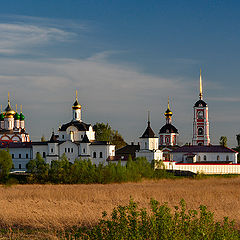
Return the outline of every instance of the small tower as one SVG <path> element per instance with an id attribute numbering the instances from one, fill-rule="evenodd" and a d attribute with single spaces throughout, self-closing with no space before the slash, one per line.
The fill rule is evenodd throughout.
<path id="1" fill-rule="evenodd" d="M 150 112 L 148 112 L 148 118 L 147 127 L 144 133 L 143 134 L 140 138 L 140 149 L 143 150 L 157 150 L 158 148 L 158 138 L 153 131 L 150 125 Z"/>
<path id="2" fill-rule="evenodd" d="M 78 101 L 77 94 L 77 89 L 76 91 L 76 99 L 72 107 L 73 114 L 73 118 L 72 121 L 81 121 L 79 122 L 83 121 L 81 119 L 81 106 Z"/>
<path id="3" fill-rule="evenodd" d="M 171 124 L 172 120 L 171 119 L 173 114 L 171 110 L 170 111 L 169 100 L 169 96 L 168 99 L 168 106 L 166 111 L 164 114 L 166 118 L 166 124 L 160 129 L 159 134 L 159 142 L 160 146 L 176 146 L 177 144 L 178 130 Z"/>
<path id="4" fill-rule="evenodd" d="M 199 99 L 195 104 L 193 108 L 194 108 L 193 127 L 193 135 L 192 144 L 195 145 L 209 145 L 210 143 L 209 129 L 208 110 L 207 102 L 203 101 L 202 86 L 202 81 L 201 68 L 200 70 L 200 86 Z"/>

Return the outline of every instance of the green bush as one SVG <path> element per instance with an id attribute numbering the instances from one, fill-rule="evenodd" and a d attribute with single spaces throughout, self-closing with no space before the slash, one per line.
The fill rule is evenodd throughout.
<path id="1" fill-rule="evenodd" d="M 122 166 L 120 160 L 117 164 L 112 162 L 105 166 L 101 163 L 97 165 L 92 163 L 90 159 L 76 159 L 73 164 L 69 162 L 64 154 L 59 160 L 53 160 L 50 165 L 46 163 L 39 153 L 37 154 L 36 159 L 30 160 L 27 165 L 28 173 L 31 173 L 28 177 L 28 183 L 45 183 L 49 182 L 57 184 L 76 184 L 81 183 L 85 184 L 98 183 L 104 184 L 117 182 L 115 183 L 128 182 L 135 182 L 139 181 L 144 178 L 149 179 L 174 178 L 174 175 L 172 173 L 168 173 L 164 168 L 156 170 L 154 170 L 154 164 L 149 163 L 145 158 L 137 158 L 134 162 L 130 157 L 125 166 Z"/>
<path id="2" fill-rule="evenodd" d="M 113 210 L 110 217 L 108 217 L 105 211 L 102 218 L 97 225 L 91 228 L 80 228 L 70 232 L 65 232 L 63 237 L 66 239 L 100 239 L 104 240 L 131 239 L 139 240 L 143 239 L 154 240 L 167 240 L 171 239 L 176 240 L 188 239 L 195 240 L 204 239 L 208 240 L 235 239 L 239 239 L 240 235 L 234 226 L 234 222 L 224 218 L 223 223 L 214 221 L 214 214 L 207 210 L 206 206 L 200 206 L 199 211 L 195 210 L 187 210 L 185 200 L 180 200 L 180 207 L 176 206 L 173 213 L 166 203 L 161 206 L 158 201 L 151 199 L 150 203 L 151 209 L 150 214 L 145 208 L 139 208 L 137 203 L 131 199 L 127 206 L 119 206 Z"/>

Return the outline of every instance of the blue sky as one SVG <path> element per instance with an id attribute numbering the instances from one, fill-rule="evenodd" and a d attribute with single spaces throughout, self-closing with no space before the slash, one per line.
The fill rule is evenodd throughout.
<path id="1" fill-rule="evenodd" d="M 5 106 L 7 99 L 7 92 L 10 91 L 12 105 L 22 104 L 27 121 L 26 125 L 33 141 L 39 139 L 43 134 L 48 138 L 52 128 L 57 129 L 59 125 L 71 119 L 71 105 L 74 99 L 74 93 L 77 88 L 83 111 L 83 120 L 93 124 L 98 121 L 107 122 L 130 142 L 136 140 L 142 133 L 146 126 L 147 111 L 150 110 L 152 126 L 156 134 L 165 122 L 164 115 L 167 103 L 167 97 L 170 96 L 172 110 L 174 114 L 173 123 L 180 131 L 180 143 L 191 142 L 193 105 L 198 97 L 198 89 L 199 69 L 202 68 L 204 91 L 204 98 L 209 107 L 210 129 L 212 144 L 217 143 L 221 135 L 228 136 L 230 146 L 236 146 L 235 135 L 240 132 L 239 87 L 240 18 L 239 14 L 240 4 L 236 1 L 143 1 L 139 0 L 123 1 L 83 1 L 79 0 L 23 1 L 2 1 L 0 11 L 0 101 Z"/>

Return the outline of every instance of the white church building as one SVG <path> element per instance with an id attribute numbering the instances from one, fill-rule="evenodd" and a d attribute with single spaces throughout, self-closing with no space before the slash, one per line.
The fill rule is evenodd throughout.
<path id="1" fill-rule="evenodd" d="M 92 162 L 98 164 L 100 163 L 107 164 L 106 160 L 108 157 L 115 156 L 115 145 L 113 145 L 109 142 L 105 141 L 95 141 L 95 132 L 91 124 L 84 123 L 82 120 L 81 111 L 81 106 L 78 101 L 76 92 L 76 99 L 72 107 L 72 119 L 67 123 L 62 125 L 58 130 L 58 135 L 53 132 L 49 141 L 43 142 L 30 142 L 29 136 L 26 132 L 24 122 L 24 117 L 22 113 L 17 117 L 17 111 L 13 110 L 10 104 L 10 100 L 8 98 L 8 105 L 4 112 L 1 113 L 0 145 L 0 149 L 4 149 L 8 148 L 13 160 L 13 171 L 26 171 L 26 165 L 30 159 L 34 159 L 39 152 L 48 164 L 53 160 L 58 160 L 64 153 L 69 161 L 73 163 L 77 158 L 86 159 L 91 159 Z"/>

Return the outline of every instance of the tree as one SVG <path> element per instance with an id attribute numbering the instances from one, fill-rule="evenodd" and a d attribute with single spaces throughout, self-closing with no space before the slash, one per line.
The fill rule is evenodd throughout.
<path id="1" fill-rule="evenodd" d="M 227 137 L 225 136 L 221 136 L 219 142 L 221 146 L 227 147 Z"/>
<path id="2" fill-rule="evenodd" d="M 116 149 L 122 148 L 122 147 L 126 146 L 126 143 L 121 135 L 118 131 L 114 131 L 112 139 L 111 143 L 112 141 L 112 145 L 113 143 L 116 147 Z"/>
<path id="3" fill-rule="evenodd" d="M 108 141 L 112 143 L 110 144 L 116 145 L 116 149 L 118 149 L 126 145 L 126 143 L 120 133 L 116 130 L 112 130 L 111 126 L 107 123 L 108 124 L 101 123 L 97 123 L 93 126 L 93 130 L 95 131 L 96 140 L 99 141 Z"/>
<path id="4" fill-rule="evenodd" d="M 36 158 L 31 160 L 27 163 L 27 171 L 31 173 L 32 174 L 31 177 L 32 179 L 37 181 L 39 183 L 45 183 L 48 179 L 49 163 L 48 165 L 42 157 L 40 153 L 39 152 L 36 154 Z"/>
<path id="5" fill-rule="evenodd" d="M 8 150 L 7 151 L 5 150 L 0 150 L 0 179 L 1 181 L 5 181 L 7 178 L 12 167 L 12 158 Z"/>
<path id="6" fill-rule="evenodd" d="M 69 183 L 70 173 L 70 168 L 71 164 L 68 160 L 65 154 L 65 152 L 59 160 L 55 160 L 51 161 L 51 167 L 49 171 L 49 175 L 51 182 L 58 183 Z"/>
<path id="7" fill-rule="evenodd" d="M 113 132 L 110 125 L 107 123 L 108 124 L 101 123 L 96 123 L 93 127 L 94 132 L 95 130 L 95 136 L 97 141 L 111 141 L 112 139 Z"/>

